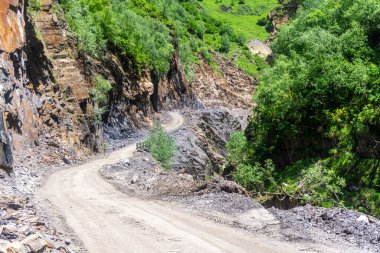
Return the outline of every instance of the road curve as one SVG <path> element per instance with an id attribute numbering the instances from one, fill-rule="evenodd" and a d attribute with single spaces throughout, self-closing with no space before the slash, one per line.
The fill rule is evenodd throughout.
<path id="1" fill-rule="evenodd" d="M 263 252 L 267 253 L 282 252 L 305 252 L 305 248 L 297 247 L 293 244 L 277 241 L 272 238 L 260 237 L 238 229 L 232 228 L 192 214 L 180 208 L 161 201 L 148 201 L 130 197 L 120 192 L 102 178 L 98 172 L 103 165 L 116 163 L 122 159 L 132 156 L 136 145 L 132 144 L 105 157 L 68 169 L 60 170 L 51 175 L 42 189 L 38 193 L 40 199 L 47 205 L 52 204 L 59 214 L 66 218 L 67 223 L 80 238 L 89 252 L 94 253 L 113 253 L 134 252 L 138 253 L 153 252 L 231 252 L 235 253 L 244 252 Z M 165 126 L 168 131 L 173 130 L 181 126 L 184 120 L 179 113 L 171 113 L 172 119 L 170 123 Z M 335 252 L 327 249 L 325 252 Z"/>

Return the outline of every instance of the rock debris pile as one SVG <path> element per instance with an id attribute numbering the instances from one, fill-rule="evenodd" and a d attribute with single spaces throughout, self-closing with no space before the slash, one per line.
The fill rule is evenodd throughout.
<path id="1" fill-rule="evenodd" d="M 343 241 L 353 245 L 358 245 L 372 252 L 380 252 L 380 221 L 373 217 L 365 215 L 364 214 L 340 208 L 323 208 L 307 205 L 294 208 L 289 210 L 269 209 L 282 223 L 284 228 L 290 229 L 292 232 L 297 231 L 301 239 L 312 239 L 317 234 L 323 233 L 328 241 L 334 241 L 338 242 Z"/>
<path id="2" fill-rule="evenodd" d="M 54 229 L 50 229 L 38 216 L 34 205 L 30 203 L 27 199 L 23 199 L 15 197 L 7 197 L 1 194 L 0 199 L 0 252 L 13 253 L 31 253 L 35 252 L 42 253 L 67 253 L 72 252 L 68 247 L 70 240 L 63 241 L 59 239 L 62 235 L 58 234 Z"/>
<path id="3" fill-rule="evenodd" d="M 136 196 L 146 198 L 160 199 L 179 203 L 183 206 L 194 209 L 205 210 L 214 210 L 226 213 L 234 213 L 246 211 L 261 206 L 247 196 L 245 190 L 240 186 L 233 182 L 224 180 L 219 175 L 207 180 L 194 180 L 192 176 L 181 171 L 163 171 L 160 165 L 146 153 L 142 153 L 130 159 L 125 159 L 114 165 L 108 165 L 102 168 L 100 172 L 103 177 L 122 191 L 132 196 Z"/>

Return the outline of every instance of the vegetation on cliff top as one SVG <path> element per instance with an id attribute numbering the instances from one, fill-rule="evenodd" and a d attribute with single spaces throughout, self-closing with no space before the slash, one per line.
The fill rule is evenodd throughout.
<path id="1" fill-rule="evenodd" d="M 245 148 L 240 148 L 242 154 L 234 154 L 234 149 L 229 148 L 234 157 L 239 158 L 233 160 L 237 168 L 233 178 L 249 186 L 246 181 L 251 172 L 271 168 L 268 159 L 276 166 L 272 174 L 275 180 L 264 185 L 264 190 L 280 191 L 304 201 L 325 206 L 342 205 L 380 216 L 380 25 L 380 2 L 376 0 L 328 0 L 318 1 L 306 0 L 294 21 L 282 28 L 272 46 L 275 54 L 272 67 L 266 70 L 254 98 L 257 105 L 253 112 L 250 124 L 246 131 L 246 143 L 240 136 L 233 136 L 232 142 L 242 141 Z M 259 187 L 249 187 L 257 191 Z M 253 177 L 254 186 L 257 179 Z"/>
<path id="2" fill-rule="evenodd" d="M 277 4 L 277 0 L 263 1 L 250 0 L 240 1 L 219 0 L 216 4 L 214 0 L 207 1 L 187 0 L 82 0 L 62 0 L 62 5 L 68 22 L 73 31 L 77 34 L 79 41 L 79 49 L 96 57 L 100 57 L 105 50 L 111 50 L 132 60 L 138 73 L 144 68 L 150 68 L 158 77 L 162 77 L 169 71 L 169 62 L 177 46 L 187 75 L 191 79 L 194 71 L 192 65 L 198 61 L 198 54 L 203 55 L 215 69 L 210 51 L 216 51 L 234 59 L 237 64 L 248 73 L 253 74 L 257 73 L 257 63 L 262 63 L 261 59 L 252 55 L 246 45 L 249 39 L 259 38 L 265 40 L 269 34 L 258 20 L 266 17 L 271 9 Z M 230 10 L 224 10 L 227 5 Z"/>

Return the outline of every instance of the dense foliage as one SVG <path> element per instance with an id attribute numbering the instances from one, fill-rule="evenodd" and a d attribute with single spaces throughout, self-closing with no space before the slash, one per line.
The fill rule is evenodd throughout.
<path id="1" fill-rule="evenodd" d="M 282 28 L 272 46 L 275 54 L 272 67 L 266 70 L 254 98 L 256 104 L 250 124 L 246 131 L 247 145 L 237 164 L 236 180 L 241 181 L 240 173 L 248 174 L 246 166 L 251 166 L 253 171 L 264 166 L 270 158 L 276 167 L 272 174 L 277 180 L 272 184 L 268 184 L 269 188 L 280 190 L 305 201 L 326 206 L 345 205 L 379 216 L 380 212 L 380 27 L 380 2 L 376 0 L 306 0 L 296 18 L 288 25 Z"/>
<path id="2" fill-rule="evenodd" d="M 229 17 L 226 23 L 222 16 L 214 15 L 213 9 L 206 2 L 194 0 L 62 0 L 62 5 L 68 22 L 73 31 L 77 34 L 79 41 L 79 49 L 96 57 L 101 57 L 103 52 L 108 49 L 131 59 L 135 65 L 135 69 L 140 72 L 142 68 L 149 68 L 155 72 L 158 77 L 162 77 L 169 71 L 169 63 L 175 49 L 179 49 L 179 54 L 188 76 L 192 79 L 193 71 L 192 65 L 197 62 L 197 57 L 199 53 L 206 56 L 213 67 L 210 51 L 214 50 L 224 54 L 229 57 L 236 53 L 236 63 L 249 73 L 254 74 L 257 69 L 256 64 L 248 64 L 259 60 L 251 55 L 246 45 L 248 39 L 252 39 L 258 36 L 264 40 L 268 35 L 264 28 L 250 21 L 265 17 L 278 0 L 270 0 L 271 4 L 263 8 L 264 4 L 256 4 L 256 0 L 248 0 L 244 3 L 236 3 L 234 8 L 245 6 L 252 10 L 261 9 L 248 13 L 239 13 L 229 14 L 223 13 Z M 242 33 L 236 23 L 252 28 L 248 32 Z M 261 30 L 258 34 L 251 32 Z M 218 5 L 223 5 L 223 1 Z M 218 8 L 218 12 L 222 13 Z"/>
<path id="3" fill-rule="evenodd" d="M 115 0 L 65 0 L 62 5 L 66 11 L 65 13 L 68 21 L 72 29 L 77 33 L 80 44 L 79 47 L 83 51 L 99 57 L 102 52 L 107 46 L 115 48 L 123 55 L 130 57 L 138 70 L 145 66 L 151 67 L 155 71 L 158 76 L 165 74 L 169 69 L 169 58 L 172 54 L 173 48 L 168 28 L 161 22 L 152 18 L 139 15 L 131 10 L 129 1 Z"/>
<path id="4" fill-rule="evenodd" d="M 160 162 L 165 169 L 170 169 L 170 165 L 171 161 L 175 154 L 177 149 L 174 140 L 165 130 L 162 125 L 157 122 L 155 122 L 153 127 L 150 131 L 148 137 L 146 141 L 147 148 L 148 150 L 156 160 Z"/>

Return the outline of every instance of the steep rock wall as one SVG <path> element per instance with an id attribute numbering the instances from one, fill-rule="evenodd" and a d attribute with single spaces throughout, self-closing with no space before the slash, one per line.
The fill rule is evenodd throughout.
<path id="1" fill-rule="evenodd" d="M 251 109 L 253 105 L 252 95 L 257 83 L 257 81 L 243 72 L 231 61 L 219 55 L 215 55 L 215 61 L 219 68 L 220 73 L 214 70 L 204 59 L 200 59 L 200 63 L 196 71 L 196 76 L 191 84 L 191 89 L 192 93 L 200 102 L 200 103 L 206 107 L 223 107 L 231 109 L 239 108 L 242 109 Z"/>
<path id="2" fill-rule="evenodd" d="M 24 157 L 33 157 L 39 163 L 59 163 L 85 156 L 90 150 L 86 148 L 94 149 L 98 145 L 97 141 L 101 136 L 89 113 L 84 113 L 81 107 L 82 102 L 89 98 L 88 92 L 80 86 L 88 87 L 88 83 L 76 77 L 71 72 L 70 77 L 78 82 L 67 85 L 68 81 L 63 79 L 61 73 L 56 71 L 57 68 L 65 69 L 51 59 L 55 57 L 50 52 L 61 53 L 55 49 L 65 50 L 64 44 L 53 44 L 59 40 L 53 39 L 51 45 L 48 39 L 50 34 L 57 39 L 62 34 L 51 34 L 61 32 L 58 25 L 56 30 L 49 29 L 49 16 L 54 24 L 54 19 L 51 13 L 51 2 L 44 1 L 43 9 L 36 16 L 34 21 L 26 15 L 26 3 L 22 0 L 2 0 L 0 6 L 0 109 L 4 116 L 4 129 L 0 133 L 9 133 L 9 141 L 6 141 L 7 137 L 2 138 L 3 145 L 9 145 L 3 150 L 12 150 L 15 155 L 15 162 L 17 166 L 29 161 Z M 0 162 L 7 167 L 6 156 L 5 152 L 0 152 Z M 69 97 L 66 87 L 72 86 L 71 92 L 74 97 Z M 40 20 L 46 18 L 45 22 Z"/>
<path id="3" fill-rule="evenodd" d="M 0 121 L 1 147 L 0 154 L 0 166 L 7 169 L 11 168 L 13 164 L 12 150 L 10 147 L 12 144 L 12 133 L 8 134 L 8 129 L 6 120 L 10 123 L 15 125 L 15 129 L 19 131 L 26 130 L 28 135 L 34 135 L 33 131 L 23 128 L 20 122 L 19 118 L 25 118 L 30 112 L 30 108 L 24 103 L 22 98 L 30 95 L 21 88 L 25 80 L 25 76 L 23 72 L 23 68 L 25 64 L 25 53 L 21 50 L 25 42 L 25 24 L 23 18 L 23 2 L 16 0 L 4 0 L 0 2 L 0 91 L 0 106 L 1 114 Z M 18 141 L 18 137 L 14 136 L 14 141 Z"/>

